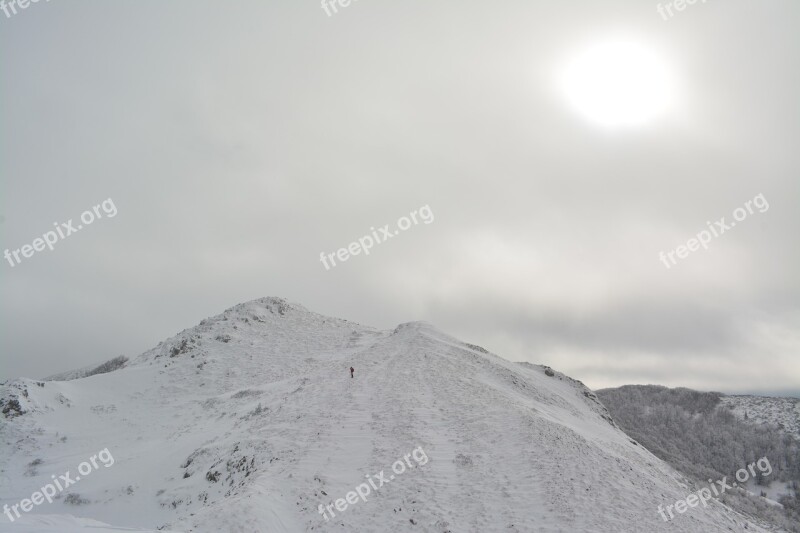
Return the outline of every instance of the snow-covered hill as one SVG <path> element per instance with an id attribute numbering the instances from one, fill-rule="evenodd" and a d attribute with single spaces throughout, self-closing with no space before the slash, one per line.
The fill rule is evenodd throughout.
<path id="1" fill-rule="evenodd" d="M 678 474 L 620 431 L 591 391 L 578 382 L 545 367 L 513 363 L 451 337 L 424 323 L 408 323 L 386 332 L 317 314 L 274 297 L 236 306 L 168 340 L 115 371 L 69 381 L 16 380 L 1 387 L 2 404 L 0 505 L 14 505 L 68 471 L 72 477 L 85 476 L 32 510 L 49 517 L 25 516 L 25 527 L 0 516 L 1 531 L 96 531 L 86 517 L 119 527 L 204 532 L 384 532 L 388 531 L 453 532 L 699 532 L 764 531 L 720 504 L 689 509 L 667 524 L 657 510 L 689 496 L 689 489 Z M 369 495 L 348 497 L 358 487 Z"/>
<path id="2" fill-rule="evenodd" d="M 752 424 L 767 424 L 776 426 L 800 441 L 800 399 L 741 395 L 731 395 L 721 397 L 722 404 L 726 406 L 739 418 Z"/>

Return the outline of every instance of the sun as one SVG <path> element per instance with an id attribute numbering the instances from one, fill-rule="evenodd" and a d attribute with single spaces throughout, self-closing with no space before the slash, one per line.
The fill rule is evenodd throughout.
<path id="1" fill-rule="evenodd" d="M 575 110 L 594 123 L 607 127 L 635 127 L 644 125 L 665 114 L 672 105 L 674 97 L 673 78 L 663 59 L 647 48 L 635 42 L 621 40 L 597 44 L 576 55 L 562 71 L 560 79 L 561 90 Z"/>

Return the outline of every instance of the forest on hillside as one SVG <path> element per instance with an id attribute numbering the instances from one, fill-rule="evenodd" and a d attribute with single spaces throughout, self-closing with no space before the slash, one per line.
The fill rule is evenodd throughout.
<path id="1" fill-rule="evenodd" d="M 640 386 L 636 385 L 596 391 L 598 396 L 621 428 L 658 457 L 671 465 L 696 483 L 699 487 L 708 485 L 707 480 L 733 479 L 738 470 L 764 457 L 768 458 L 771 469 L 755 469 L 756 496 L 739 491 L 725 493 L 721 499 L 736 509 L 762 518 L 791 531 L 800 533 L 800 442 L 777 427 L 740 420 L 720 401 L 724 394 L 716 392 L 700 392 L 683 388 L 670 389 L 662 386 Z M 774 495 L 776 488 L 780 488 L 781 495 L 776 497 L 783 509 L 763 497 Z"/>

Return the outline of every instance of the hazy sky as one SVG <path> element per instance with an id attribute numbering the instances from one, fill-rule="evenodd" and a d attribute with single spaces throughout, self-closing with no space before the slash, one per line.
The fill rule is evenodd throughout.
<path id="1" fill-rule="evenodd" d="M 134 356 L 227 307 L 263 296 L 282 296 L 312 310 L 382 328 L 420 319 L 513 360 L 547 364 L 596 388 L 631 383 L 650 383 L 727 391 L 800 391 L 800 185 L 800 58 L 798 1 L 711 0 L 690 5 L 665 21 L 651 1 L 356 1 L 328 17 L 318 1 L 69 1 L 37 2 L 9 17 L 0 12 L 1 104 L 2 121 L 0 251 L 19 249 L 64 223 L 110 198 L 100 219 L 19 262 L 2 258 L 0 378 L 44 376 L 123 355 Z M 435 217 L 327 271 L 319 259 L 427 204 Z M 613 128 L 577 108 L 563 84 L 565 73 L 584 53 L 593 54 L 573 87 L 596 112 L 609 112 L 606 89 L 619 97 L 612 118 L 637 109 L 653 117 Z M 668 269 L 658 256 L 682 245 L 760 194 L 767 203 L 698 250 L 686 252 Z M 607 43 L 626 43 L 652 60 L 644 65 L 607 49 Z M 651 66 L 662 82 L 646 84 Z"/>

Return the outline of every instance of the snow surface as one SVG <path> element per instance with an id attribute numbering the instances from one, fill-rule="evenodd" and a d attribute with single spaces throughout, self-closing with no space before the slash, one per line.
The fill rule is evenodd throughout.
<path id="1" fill-rule="evenodd" d="M 21 533 L 86 533 L 90 531 L 94 533 L 158 533 L 158 530 L 146 529 L 138 529 L 115 527 L 95 520 L 84 518 L 77 518 L 70 515 L 41 515 L 29 514 L 15 520 L 13 526 L 5 530 Z M 170 533 L 167 529 L 159 533 Z"/>
<path id="2" fill-rule="evenodd" d="M 36 506 L 28 517 L 13 524 L 0 514 L 0 531 L 149 531 L 159 528 L 188 532 L 384 532 L 388 531 L 453 532 L 697 532 L 766 531 L 719 503 L 691 509 L 666 524 L 656 509 L 686 498 L 689 490 L 682 476 L 624 435 L 589 389 L 558 372 L 546 376 L 545 367 L 513 363 L 451 337 L 424 323 L 409 323 L 387 332 L 316 314 L 274 297 L 237 306 L 171 338 L 114 372 L 68 381 L 15 380 L 0 387 L 0 399 L 17 398 L 25 414 L 1 421 L 0 504 L 13 505 L 59 476 L 107 447 L 115 464 L 98 468 L 67 489 L 55 503 Z M 415 466 L 327 522 L 318 511 L 382 471 L 389 477 L 393 463 L 420 446 L 429 460 Z M 73 491 L 86 504 L 70 505 L 63 495 Z"/>

